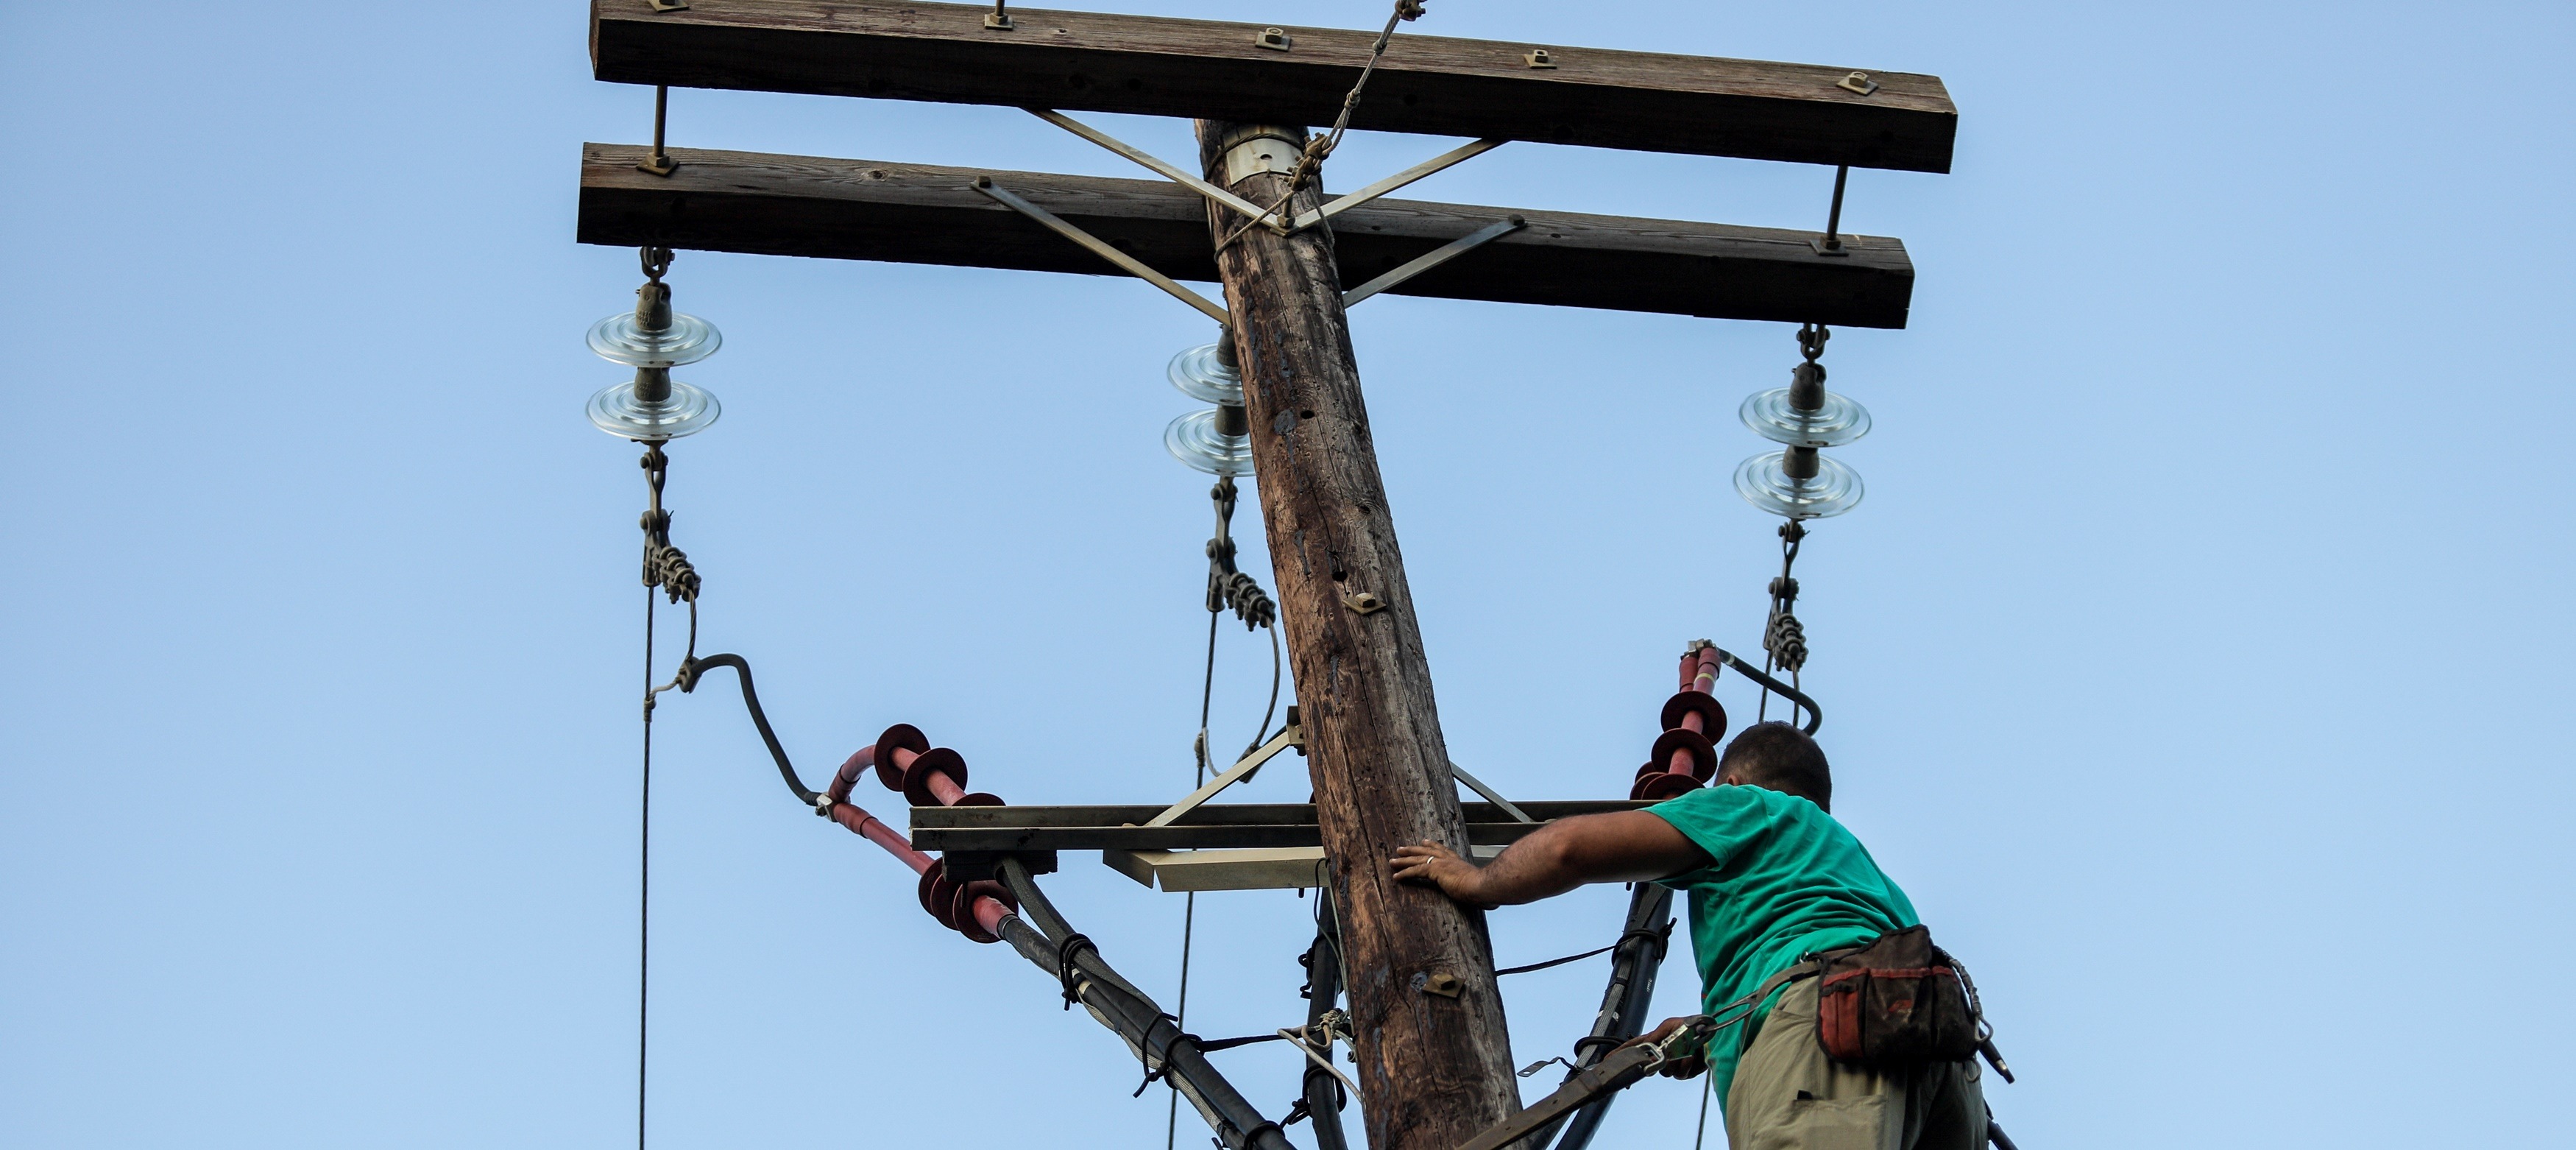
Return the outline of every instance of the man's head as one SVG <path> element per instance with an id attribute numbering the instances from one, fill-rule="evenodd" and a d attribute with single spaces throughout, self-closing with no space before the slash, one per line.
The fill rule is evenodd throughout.
<path id="1" fill-rule="evenodd" d="M 1829 811 L 1832 786 L 1827 758 L 1815 740 L 1787 722 L 1773 721 L 1751 725 L 1730 742 L 1720 758 L 1718 783 L 1756 786 L 1810 799 L 1821 809 Z"/>

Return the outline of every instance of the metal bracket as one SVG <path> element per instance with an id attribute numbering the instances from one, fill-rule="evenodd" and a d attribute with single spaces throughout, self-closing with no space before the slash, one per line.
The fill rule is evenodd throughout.
<path id="1" fill-rule="evenodd" d="M 1258 220 L 1270 218 L 1271 214 L 1249 201 L 1108 134 L 1054 110 L 1031 107 L 1023 110 L 1190 189 L 1247 217 Z"/>
<path id="2" fill-rule="evenodd" d="M 1341 601 L 1345 606 L 1359 614 L 1365 616 L 1385 610 L 1387 604 L 1373 593 L 1360 592 L 1356 593 L 1346 593 L 1341 596 Z"/>
<path id="3" fill-rule="evenodd" d="M 1135 276 L 1150 283 L 1222 324 L 1230 323 L 1230 315 L 1226 309 L 1111 245 L 996 184 L 989 176 L 978 176 L 972 184 L 974 190 L 1032 219 Z"/>
<path id="4" fill-rule="evenodd" d="M 1452 761 L 1449 766 L 1455 778 L 1517 821 L 1524 823 L 1534 824 L 1538 821 L 1483 782 Z"/>
<path id="5" fill-rule="evenodd" d="M 1880 87 L 1871 79 L 1868 73 L 1860 71 L 1853 71 L 1837 82 L 1836 86 L 1863 96 L 1871 95 Z"/>
<path id="6" fill-rule="evenodd" d="M 1547 49 L 1539 48 L 1524 54 L 1524 59 L 1528 67 L 1534 69 L 1555 69 L 1556 65 Z"/>
<path id="7" fill-rule="evenodd" d="M 657 14 L 688 10 L 690 6 L 687 0 L 649 0 L 651 10 Z"/>
<path id="8" fill-rule="evenodd" d="M 1262 765 L 1290 746 L 1301 746 L 1303 741 L 1302 727 L 1292 722 L 1271 740 L 1192 793 L 1147 821 L 1143 826 L 1152 827 L 1168 826 L 1235 783 L 1249 779 Z"/>
<path id="9" fill-rule="evenodd" d="M 1479 246 L 1525 227 L 1527 222 L 1520 216 L 1511 216 L 1416 258 L 1344 293 L 1343 305 L 1346 309 L 1441 265 Z"/>
<path id="10" fill-rule="evenodd" d="M 1410 167 L 1328 202 L 1298 218 L 1291 230 L 1303 229 L 1352 208 L 1381 197 L 1397 189 L 1502 146 L 1508 140 L 1487 138 L 1477 140 Z"/>
<path id="11" fill-rule="evenodd" d="M 1229 186 L 1257 174 L 1292 174 L 1304 152 L 1306 143 L 1301 130 L 1273 125 L 1240 126 L 1224 138 L 1221 168 Z"/>
<path id="12" fill-rule="evenodd" d="M 983 16 L 982 27 L 988 30 L 1011 31 L 1015 29 L 1015 25 L 1005 8 L 1006 0 L 996 0 L 993 11 Z"/>
<path id="13" fill-rule="evenodd" d="M 1266 27 L 1257 34 L 1255 42 L 1258 47 L 1282 51 L 1289 51 L 1293 45 L 1293 39 L 1281 27 Z"/>

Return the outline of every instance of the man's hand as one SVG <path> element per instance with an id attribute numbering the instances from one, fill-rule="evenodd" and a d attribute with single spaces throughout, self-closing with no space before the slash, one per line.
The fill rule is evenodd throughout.
<path id="1" fill-rule="evenodd" d="M 1695 1048 L 1684 1054 L 1667 1059 L 1656 1072 L 1665 1077 L 1685 1080 L 1696 1077 L 1708 1069 L 1704 1048 Z M 1621 1044 L 1622 1048 L 1635 1045 L 1663 1042 L 1694 1021 L 1696 1015 L 1668 1019 L 1655 1028 L 1626 1043 Z"/>
<path id="2" fill-rule="evenodd" d="M 1710 856 L 1661 817 L 1640 810 L 1569 817 L 1541 825 L 1481 868 L 1433 841 L 1399 848 L 1390 862 L 1396 880 L 1437 887 L 1457 902 L 1479 909 L 1521 904 L 1558 894 L 1587 882 L 1625 882 L 1657 880 L 1709 865 Z"/>
<path id="3" fill-rule="evenodd" d="M 1419 844 L 1399 847 L 1390 862 L 1394 878 L 1400 881 L 1436 887 L 1455 901 L 1475 909 L 1492 909 L 1496 904 L 1482 896 L 1481 888 L 1482 869 L 1443 845 L 1427 840 Z"/>

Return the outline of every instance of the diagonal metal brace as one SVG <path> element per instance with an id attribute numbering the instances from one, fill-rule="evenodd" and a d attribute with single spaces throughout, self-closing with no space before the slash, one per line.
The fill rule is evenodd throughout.
<path id="1" fill-rule="evenodd" d="M 974 190 L 1032 219 L 1126 271 L 1150 283 L 1223 324 L 1230 323 L 1230 314 L 1226 309 L 1102 240 L 998 185 L 988 176 L 977 176 L 972 185 Z"/>
<path id="2" fill-rule="evenodd" d="M 1023 110 L 1188 188 L 1251 219 L 1262 221 L 1277 230 L 1284 230 L 1277 216 L 1231 192 L 1095 128 L 1053 110 L 1031 107 Z"/>
<path id="3" fill-rule="evenodd" d="M 1527 221 L 1516 215 L 1490 225 L 1405 263 L 1343 294 L 1343 305 L 1346 309 L 1437 267 L 1479 246 L 1525 227 Z"/>
<path id="4" fill-rule="evenodd" d="M 1433 174 L 1502 146 L 1508 140 L 1489 138 L 1477 140 L 1408 168 L 1332 200 L 1300 216 L 1295 222 L 1292 230 L 1301 230 L 1353 208 L 1364 204 Z"/>
<path id="5" fill-rule="evenodd" d="M 1147 821 L 1146 827 L 1161 827 L 1168 826 L 1230 786 L 1249 778 L 1265 763 L 1287 748 L 1304 744 L 1302 728 L 1292 724 L 1271 740 L 1192 793 Z"/>

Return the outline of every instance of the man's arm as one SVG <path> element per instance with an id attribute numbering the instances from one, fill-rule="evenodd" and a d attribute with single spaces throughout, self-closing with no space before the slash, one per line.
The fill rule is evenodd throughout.
<path id="1" fill-rule="evenodd" d="M 1490 863 L 1480 868 L 1444 847 L 1430 842 L 1399 848 L 1391 862 L 1397 880 L 1436 886 L 1456 901 L 1480 907 L 1526 903 L 1558 894 L 1584 883 L 1648 881 L 1665 878 L 1707 865 L 1709 855 L 1664 819 L 1642 810 L 1571 817 L 1550 822 L 1507 848 Z"/>

